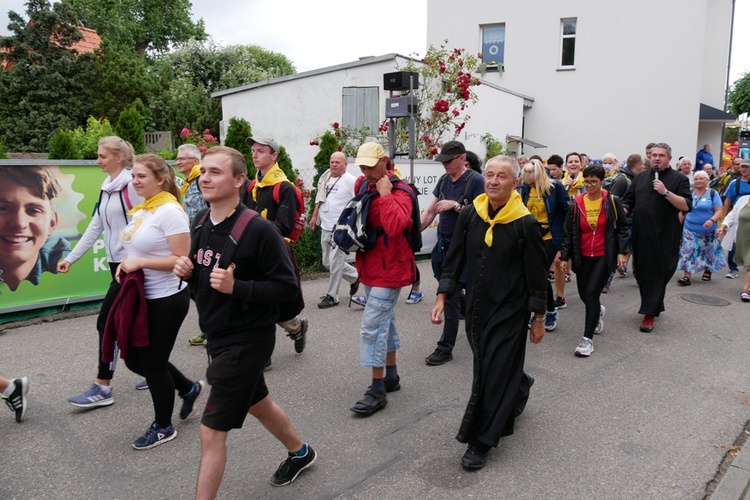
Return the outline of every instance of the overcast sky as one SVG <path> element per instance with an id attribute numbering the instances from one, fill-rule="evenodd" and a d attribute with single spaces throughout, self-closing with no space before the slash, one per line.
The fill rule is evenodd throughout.
<path id="1" fill-rule="evenodd" d="M 406 55 L 417 53 L 424 56 L 426 48 L 426 18 L 427 0 L 379 0 L 375 3 L 352 0 L 322 0 L 315 2 L 304 2 L 297 0 L 193 0 L 193 18 L 204 18 L 207 31 L 215 40 L 224 44 L 258 44 L 269 50 L 282 53 L 292 60 L 299 72 L 357 60 L 361 56 L 381 55 L 394 52 Z M 730 82 L 734 81 L 750 68 L 750 0 L 736 0 L 735 7 L 734 38 Z M 0 0 L 0 35 L 7 35 L 7 11 L 14 10 L 25 16 L 25 0 Z"/>

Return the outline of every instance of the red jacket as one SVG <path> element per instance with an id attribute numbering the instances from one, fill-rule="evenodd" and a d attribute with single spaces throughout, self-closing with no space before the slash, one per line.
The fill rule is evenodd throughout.
<path id="1" fill-rule="evenodd" d="M 592 229 L 587 219 L 584 199 L 585 193 L 578 195 L 575 199 L 575 209 L 580 211 L 579 223 L 581 256 L 586 257 L 600 257 L 605 255 L 606 251 L 605 245 L 606 223 L 606 213 L 603 205 L 600 205 L 600 212 L 598 217 L 596 230 Z M 602 190 L 602 195 L 600 204 L 606 199 L 606 191 Z"/>
<path id="2" fill-rule="evenodd" d="M 130 347 L 145 347 L 149 345 L 149 335 L 147 317 L 147 309 L 144 291 L 144 274 L 142 270 L 129 273 L 121 273 L 121 280 L 122 286 L 110 309 L 106 322 L 102 343 L 102 362 L 108 363 L 114 361 L 115 351 L 115 341 L 120 351 L 120 358 L 127 359 L 127 352 Z"/>
<path id="3" fill-rule="evenodd" d="M 411 228 L 412 198 L 406 191 L 394 189 L 389 196 L 374 196 L 371 201 L 367 221 L 367 227 L 381 228 L 374 246 L 363 253 L 356 253 L 356 265 L 361 283 L 368 286 L 388 288 L 399 288 L 412 284 L 416 278 L 416 266 L 414 254 L 404 232 Z M 355 192 L 358 192 L 362 182 L 366 182 L 363 175 L 355 183 Z M 375 186 L 369 186 L 367 190 L 376 190 Z"/>

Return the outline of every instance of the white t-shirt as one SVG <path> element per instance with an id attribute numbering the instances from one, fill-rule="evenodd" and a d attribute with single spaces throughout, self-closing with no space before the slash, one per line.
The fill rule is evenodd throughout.
<path id="1" fill-rule="evenodd" d="M 125 247 L 128 258 L 158 258 L 173 255 L 166 237 L 178 234 L 189 233 L 189 222 L 188 217 L 183 208 L 173 203 L 166 203 L 158 207 L 153 213 L 147 210 L 140 210 L 134 214 L 132 220 L 120 233 L 120 238 Z M 154 299 L 170 296 L 180 291 L 180 279 L 170 271 L 160 271 L 148 269 L 143 269 L 145 279 L 144 288 L 146 299 Z"/>
<path id="2" fill-rule="evenodd" d="M 341 177 L 330 177 L 325 187 L 327 194 L 326 201 L 321 204 L 319 210 L 320 224 L 322 229 L 332 231 L 341 213 L 348 202 L 355 196 L 354 189 L 356 179 L 352 174 L 345 172 Z"/>

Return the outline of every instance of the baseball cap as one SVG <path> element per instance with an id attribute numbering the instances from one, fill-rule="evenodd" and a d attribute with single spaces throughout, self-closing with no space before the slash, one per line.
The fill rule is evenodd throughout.
<path id="1" fill-rule="evenodd" d="M 740 166 L 750 166 L 750 159 L 746 159 L 740 162 Z"/>
<path id="2" fill-rule="evenodd" d="M 248 137 L 246 140 L 246 144 L 252 146 L 255 142 L 262 145 L 266 145 L 272 148 L 275 152 L 279 152 L 280 148 L 278 142 L 274 139 L 266 136 L 258 135 L 259 136 Z"/>
<path id="3" fill-rule="evenodd" d="M 377 164 L 379 160 L 385 156 L 385 152 L 380 144 L 375 142 L 367 142 L 369 143 L 362 144 L 358 150 L 357 156 L 355 162 L 359 166 L 373 167 Z"/>
<path id="4" fill-rule="evenodd" d="M 449 141 L 442 146 L 440 154 L 435 156 L 434 160 L 440 162 L 447 162 L 452 160 L 455 156 L 466 153 L 466 149 L 462 143 L 458 141 Z"/>

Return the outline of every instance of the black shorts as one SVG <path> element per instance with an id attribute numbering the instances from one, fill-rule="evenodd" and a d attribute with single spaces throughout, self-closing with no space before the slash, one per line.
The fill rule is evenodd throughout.
<path id="1" fill-rule="evenodd" d="M 263 370 L 274 349 L 275 337 L 271 339 L 252 343 L 238 344 L 218 349 L 212 353 L 212 361 L 206 372 L 206 379 L 211 388 L 201 421 L 205 425 L 214 430 L 227 432 L 234 428 L 241 428 L 250 407 L 264 399 L 269 393 L 263 375 Z"/>

